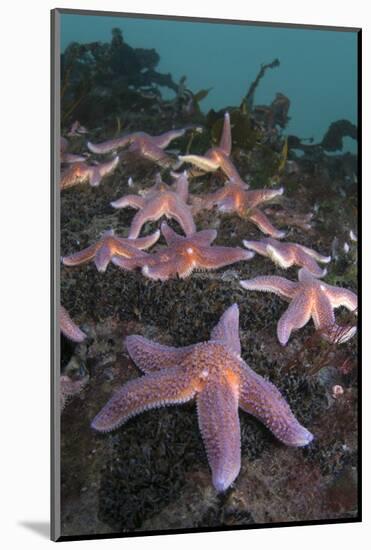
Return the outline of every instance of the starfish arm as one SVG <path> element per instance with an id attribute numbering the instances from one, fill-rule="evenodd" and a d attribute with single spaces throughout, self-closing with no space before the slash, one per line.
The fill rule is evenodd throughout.
<path id="1" fill-rule="evenodd" d="M 139 335 L 130 335 L 125 340 L 125 345 L 131 358 L 138 367 L 145 373 L 149 373 L 166 368 L 178 366 L 180 363 L 188 354 L 192 350 L 193 346 L 178 348 L 162 345 L 147 339 Z"/>
<path id="2" fill-rule="evenodd" d="M 196 166 L 207 172 L 213 172 L 217 170 L 220 166 L 219 162 L 214 161 L 204 156 L 194 155 L 185 155 L 183 156 L 179 155 L 178 158 L 182 163 L 186 162 Z"/>
<path id="3" fill-rule="evenodd" d="M 113 264 L 122 269 L 127 270 L 132 270 L 145 264 L 151 256 L 148 254 L 138 250 L 130 257 L 126 257 L 118 255 L 112 256 L 111 260 Z"/>
<path id="4" fill-rule="evenodd" d="M 224 187 L 212 193 L 202 196 L 193 196 L 193 202 L 197 205 L 199 210 L 206 209 L 211 209 L 214 205 L 219 205 L 224 198 L 228 197 L 229 192 L 228 187 Z"/>
<path id="5" fill-rule="evenodd" d="M 117 239 L 124 242 L 125 240 L 125 244 L 128 244 L 140 250 L 148 249 L 149 248 L 155 244 L 158 240 L 160 236 L 160 230 L 156 230 L 155 232 L 149 235 L 142 237 L 141 237 L 134 239 Z"/>
<path id="6" fill-rule="evenodd" d="M 268 292 L 272 292 L 280 296 L 280 297 L 292 299 L 294 296 L 298 286 L 298 284 L 287 279 L 282 277 L 276 276 L 259 276 L 251 279 L 240 281 L 242 287 L 248 290 L 254 290 Z"/>
<path id="7" fill-rule="evenodd" d="M 158 147 L 162 149 L 166 148 L 173 140 L 183 136 L 184 135 L 186 130 L 184 129 L 177 129 L 175 130 L 171 130 L 160 135 L 156 136 L 152 136 L 152 140 L 154 144 Z"/>
<path id="8" fill-rule="evenodd" d="M 100 432 L 109 432 L 119 427 L 130 418 L 147 410 L 168 405 L 185 403 L 194 397 L 196 390 L 193 385 L 191 380 L 178 367 L 174 367 L 161 371 L 152 373 L 130 381 L 117 391 L 94 419 L 92 422 L 92 428 Z"/>
<path id="9" fill-rule="evenodd" d="M 329 263 L 331 260 L 331 256 L 325 256 L 320 254 L 314 250 L 305 246 L 297 244 L 296 246 L 302 250 L 307 254 L 312 257 L 317 261 L 321 263 Z"/>
<path id="10" fill-rule="evenodd" d="M 277 334 L 279 342 L 284 346 L 286 345 L 290 337 L 292 331 L 302 328 L 310 319 L 312 312 L 312 300 L 310 292 L 299 291 L 292 300 L 289 306 L 278 322 L 277 329 Z"/>
<path id="11" fill-rule="evenodd" d="M 155 221 L 159 219 L 163 214 L 162 199 L 160 197 L 156 199 L 150 200 L 145 204 L 143 208 L 136 213 L 131 223 L 129 234 L 129 239 L 136 239 L 140 232 L 143 225 L 148 221 Z"/>
<path id="12" fill-rule="evenodd" d="M 117 208 L 124 208 L 129 206 L 133 208 L 138 209 L 143 208 L 145 204 L 145 198 L 137 195 L 125 195 L 120 198 L 110 203 L 112 207 Z"/>
<path id="13" fill-rule="evenodd" d="M 250 250 L 251 250 L 259 254 L 264 256 L 268 256 L 267 249 L 267 243 L 263 241 L 253 241 L 243 240 L 243 245 Z"/>
<path id="14" fill-rule="evenodd" d="M 170 246 L 178 242 L 182 241 L 184 237 L 178 234 L 164 221 L 161 224 L 161 231 L 165 239 L 167 244 Z"/>
<path id="15" fill-rule="evenodd" d="M 166 154 L 161 147 L 158 147 L 154 142 L 147 140 L 143 140 L 139 148 L 139 151 L 142 156 L 156 163 L 166 163 L 166 160 L 170 158 Z M 133 152 L 136 151 L 132 148 Z"/>
<path id="16" fill-rule="evenodd" d="M 199 426 L 206 450 L 208 460 L 212 473 L 213 485 L 218 492 L 225 491 L 235 480 L 240 470 L 241 453 L 240 448 L 240 426 L 238 412 L 238 390 L 236 384 L 228 380 L 227 375 L 221 384 L 213 381 L 208 382 L 205 387 L 197 396 L 197 409 Z"/>
<path id="17" fill-rule="evenodd" d="M 247 201 L 248 207 L 252 208 L 262 203 L 270 200 L 277 196 L 283 195 L 284 189 L 280 188 L 278 189 L 270 189 L 250 190 L 246 191 Z"/>
<path id="18" fill-rule="evenodd" d="M 346 307 L 349 311 L 356 311 L 358 307 L 358 302 L 357 295 L 353 292 L 347 289 L 326 284 L 324 284 L 324 292 L 330 301 L 333 308 L 336 308 L 342 306 Z"/>
<path id="19" fill-rule="evenodd" d="M 244 182 L 243 181 L 240 176 L 237 170 L 232 162 L 227 156 L 223 156 L 221 160 L 220 161 L 220 168 L 229 179 L 234 182 L 238 182 L 243 185 L 243 187 L 245 190 L 249 188 L 249 185 Z"/>
<path id="20" fill-rule="evenodd" d="M 194 233 L 191 237 L 192 242 L 199 246 L 209 246 L 216 239 L 217 235 L 217 230 L 211 229 L 207 230 L 202 230 L 195 233 Z"/>
<path id="21" fill-rule="evenodd" d="M 277 245 L 267 244 L 266 248 L 267 254 L 273 262 L 277 264 L 281 267 L 285 269 L 291 266 L 295 263 L 295 259 L 294 250 L 289 246 L 282 246 L 277 241 Z"/>
<path id="22" fill-rule="evenodd" d="M 313 306 L 312 316 L 314 324 L 317 330 L 326 330 L 331 328 L 335 323 L 335 318 L 332 306 L 329 299 L 324 293 L 320 291 L 316 293 L 314 301 Z"/>
<path id="23" fill-rule="evenodd" d="M 266 216 L 260 209 L 254 208 L 251 212 L 249 216 L 249 220 L 258 226 L 258 227 L 262 232 L 271 236 L 279 239 L 285 237 L 285 232 L 277 229 L 273 226 Z"/>
<path id="24" fill-rule="evenodd" d="M 150 262 L 142 268 L 142 273 L 146 276 L 152 279 L 157 280 L 165 281 L 175 276 L 178 274 L 180 278 L 186 278 L 191 274 L 195 266 L 187 257 L 174 255 L 173 258 L 164 261 L 160 260 L 157 262 Z"/>
<path id="25" fill-rule="evenodd" d="M 174 172 L 172 173 L 174 177 L 176 177 L 175 187 L 176 193 L 176 194 L 180 196 L 182 200 L 186 203 L 188 199 L 189 189 L 189 183 L 186 170 L 181 175 L 177 174 L 176 176 Z"/>
<path id="26" fill-rule="evenodd" d="M 71 318 L 69 314 L 66 309 L 62 306 L 60 306 L 60 329 L 64 336 L 69 339 L 76 343 L 80 343 L 86 339 L 86 335 L 75 323 Z"/>
<path id="27" fill-rule="evenodd" d="M 321 331 L 321 336 L 332 343 L 337 343 L 339 344 L 345 342 L 353 336 L 356 331 L 356 327 L 350 325 L 346 326 L 340 326 L 335 323 L 335 319 L 333 311 L 333 307 L 329 299 L 324 292 L 319 291 L 316 296 L 312 314 L 313 320 L 316 328 Z"/>
<path id="28" fill-rule="evenodd" d="M 290 446 L 304 446 L 310 443 L 313 438 L 312 434 L 297 421 L 288 404 L 279 391 L 274 385 L 250 369 L 246 364 L 241 362 L 239 396 L 239 406 L 245 411 L 258 419 L 283 443 Z"/>
<path id="29" fill-rule="evenodd" d="M 184 201 L 179 198 L 169 201 L 168 210 L 168 216 L 176 220 L 182 228 L 184 232 L 187 236 L 192 234 L 196 231 L 196 227 L 191 211 L 190 207 L 184 203 Z"/>
<path id="30" fill-rule="evenodd" d="M 111 173 L 116 167 L 119 161 L 118 155 L 112 160 L 102 164 L 95 166 L 89 166 L 89 181 L 91 186 L 94 187 L 98 186 L 103 178 Z"/>
<path id="31" fill-rule="evenodd" d="M 213 247 L 200 247 L 197 256 L 197 263 L 201 268 L 212 269 L 217 269 L 244 260 L 250 260 L 254 255 L 254 253 L 238 247 L 233 247 L 215 246 Z"/>
<path id="32" fill-rule="evenodd" d="M 321 269 L 314 258 L 310 255 L 304 250 L 300 247 L 295 247 L 294 251 L 295 257 L 295 263 L 300 266 L 305 267 L 310 273 L 316 277 L 324 277 L 328 271 L 325 269 Z"/>
<path id="33" fill-rule="evenodd" d="M 223 152 L 225 155 L 230 156 L 231 152 L 232 145 L 231 132 L 230 117 L 228 112 L 227 111 L 224 115 L 224 122 L 219 147 Z"/>
<path id="34" fill-rule="evenodd" d="M 109 263 L 110 263 L 112 257 L 114 253 L 109 245 L 103 242 L 102 246 L 100 246 L 95 255 L 94 262 L 98 271 L 101 273 L 105 272 Z"/>
<path id="35" fill-rule="evenodd" d="M 108 140 L 99 144 L 94 144 L 88 141 L 87 146 L 90 151 L 96 154 L 103 154 L 108 153 L 114 150 L 120 149 L 125 147 L 132 142 L 133 134 L 128 134 L 128 135 L 117 138 L 116 139 Z"/>
<path id="36" fill-rule="evenodd" d="M 241 354 L 241 347 L 239 335 L 239 310 L 237 304 L 232 304 L 223 314 L 218 323 L 211 332 L 211 340 L 217 340 L 221 341 L 235 353 L 239 355 Z"/>
<path id="37" fill-rule="evenodd" d="M 89 262 L 93 259 L 100 244 L 101 243 L 96 243 L 80 251 L 70 255 L 62 257 L 62 263 L 67 266 L 75 266 Z"/>
<path id="38" fill-rule="evenodd" d="M 61 155 L 61 159 L 60 159 L 62 163 L 70 163 L 83 162 L 87 159 L 84 156 L 80 155 L 73 154 L 69 153 L 64 153 Z"/>

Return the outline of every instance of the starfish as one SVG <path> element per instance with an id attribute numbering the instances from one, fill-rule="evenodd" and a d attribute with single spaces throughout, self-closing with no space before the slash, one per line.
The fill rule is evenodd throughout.
<path id="1" fill-rule="evenodd" d="M 153 234 L 137 239 L 123 238 L 116 236 L 113 229 L 105 231 L 98 242 L 80 251 L 69 256 L 62 257 L 62 263 L 67 266 L 74 266 L 87 263 L 94 259 L 94 262 L 99 272 L 105 272 L 108 265 L 114 256 L 120 257 L 121 262 L 120 266 L 131 270 L 135 265 L 135 261 L 145 254 L 140 251 L 146 249 L 153 245 L 158 239 L 161 233 L 158 230 Z"/>
<path id="2" fill-rule="evenodd" d="M 67 135 L 72 137 L 79 136 L 83 134 L 87 134 L 89 132 L 88 131 L 85 127 L 81 125 L 79 121 L 76 120 L 72 125 Z"/>
<path id="3" fill-rule="evenodd" d="M 79 343 L 83 342 L 86 338 L 86 334 L 79 328 L 71 318 L 69 314 L 65 308 L 61 304 L 60 309 L 60 329 L 64 336 L 74 342 Z"/>
<path id="4" fill-rule="evenodd" d="M 148 134 L 144 132 L 138 132 L 130 133 L 115 139 L 109 140 L 99 144 L 93 144 L 90 142 L 86 143 L 90 151 L 97 154 L 103 154 L 129 146 L 129 152 L 136 153 L 143 157 L 160 164 L 167 161 L 168 157 L 164 150 L 173 140 L 184 135 L 187 129 L 171 130 L 160 135 L 154 136 Z"/>
<path id="5" fill-rule="evenodd" d="M 62 136 L 61 135 L 60 142 L 60 159 L 61 163 L 72 163 L 85 161 L 87 159 L 83 156 L 69 153 L 67 153 L 68 144 L 68 140 Z"/>
<path id="6" fill-rule="evenodd" d="M 91 186 L 95 187 L 99 185 L 102 179 L 113 172 L 119 161 L 118 155 L 115 158 L 105 163 L 94 165 L 89 165 L 85 162 L 77 162 L 75 163 L 61 174 L 60 188 L 63 190 L 79 184 L 89 182 Z"/>
<path id="7" fill-rule="evenodd" d="M 220 189 L 215 192 L 200 198 L 195 198 L 196 213 L 203 209 L 209 210 L 215 206 L 222 212 L 236 212 L 241 217 L 246 217 L 260 229 L 264 233 L 277 238 L 281 238 L 285 236 L 285 232 L 277 229 L 273 226 L 265 215 L 257 206 L 275 197 L 283 194 L 283 188 L 275 189 L 268 189 L 248 190 L 248 186 L 244 182 L 231 180 Z"/>
<path id="8" fill-rule="evenodd" d="M 144 376 L 128 382 L 118 390 L 93 420 L 92 427 L 99 432 L 109 432 L 119 427 L 130 418 L 144 411 L 163 406 L 181 404 L 196 398 L 199 428 L 205 445 L 214 487 L 218 491 L 225 491 L 238 476 L 241 462 L 239 408 L 256 417 L 283 443 L 290 446 L 306 446 L 313 438 L 312 434 L 299 424 L 286 401 L 275 386 L 257 374 L 242 360 L 239 336 L 239 307 L 234 303 L 222 316 L 211 334 L 211 340 L 181 348 L 164 346 L 138 335 L 127 336 L 125 343 L 129 354 L 138 367 L 144 372 Z"/>
<path id="9" fill-rule="evenodd" d="M 156 183 L 146 192 L 145 196 L 133 195 L 126 195 L 110 204 L 115 208 L 123 208 L 130 206 L 139 210 L 132 220 L 129 235 L 130 238 L 137 238 L 143 225 L 148 221 L 158 220 L 164 215 L 168 218 L 172 218 L 176 220 L 182 228 L 187 236 L 197 231 L 192 215 L 190 206 L 187 205 L 188 193 L 188 182 L 187 173 L 185 172 L 178 176 L 173 175 L 176 179 L 175 183 L 171 186 L 163 182 L 159 173 L 156 178 Z"/>
<path id="10" fill-rule="evenodd" d="M 285 269 L 294 265 L 304 267 L 316 277 L 322 277 L 326 275 L 327 269 L 321 269 L 316 262 L 326 263 L 330 262 L 331 256 L 324 256 L 309 248 L 298 244 L 289 242 L 284 243 L 271 238 L 264 238 L 259 241 L 250 241 L 244 240 L 243 243 L 245 247 L 269 258 L 281 267 Z"/>
<path id="11" fill-rule="evenodd" d="M 67 375 L 61 375 L 59 380 L 60 390 L 60 409 L 62 413 L 68 400 L 75 395 L 81 392 L 84 387 L 88 382 L 89 376 L 87 375 L 83 378 L 74 380 Z"/>
<path id="12" fill-rule="evenodd" d="M 213 172 L 220 168 L 228 178 L 243 183 L 237 170 L 230 159 L 231 149 L 232 145 L 230 119 L 228 111 L 224 116 L 224 122 L 223 129 L 219 145 L 211 148 L 206 152 L 204 156 L 194 155 L 190 155 L 178 156 L 181 163 L 188 162 L 207 172 Z"/>
<path id="13" fill-rule="evenodd" d="M 290 305 L 279 321 L 277 327 L 277 337 L 282 346 L 286 346 L 292 331 L 302 328 L 312 318 L 316 329 L 321 331 L 321 337 L 333 343 L 343 343 L 352 337 L 357 329 L 353 326 L 341 327 L 336 324 L 333 309 L 343 305 L 349 310 L 355 312 L 357 308 L 357 297 L 355 293 L 344 288 L 329 285 L 314 277 L 306 268 L 301 268 L 298 274 L 299 283 L 277 276 L 259 276 L 249 280 L 240 281 L 241 286 L 248 290 L 254 290 L 272 292 L 290 301 Z"/>
<path id="14" fill-rule="evenodd" d="M 146 276 L 152 279 L 165 281 L 177 275 L 181 278 L 187 278 L 195 269 L 207 270 L 216 269 L 243 260 L 250 260 L 255 254 L 238 247 L 211 246 L 217 235 L 217 230 L 205 230 L 197 232 L 188 237 L 184 237 L 178 234 L 169 227 L 165 221 L 161 225 L 161 230 L 164 236 L 168 246 L 151 255 L 147 254 L 137 260 L 136 265 L 142 267 L 142 273 Z M 114 257 L 112 261 L 115 265 L 126 268 L 120 257 Z"/>

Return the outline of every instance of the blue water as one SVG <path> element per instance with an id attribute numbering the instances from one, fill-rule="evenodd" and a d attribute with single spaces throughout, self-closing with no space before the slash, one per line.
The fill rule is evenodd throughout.
<path id="1" fill-rule="evenodd" d="M 195 22 L 138 19 L 134 18 L 62 14 L 61 19 L 61 51 L 72 41 L 83 42 L 101 41 L 110 43 L 112 27 L 118 27 L 122 30 L 125 41 L 133 47 L 155 48 L 161 57 L 157 70 L 164 73 L 171 73 L 175 81 L 179 81 L 183 75 L 187 75 L 187 87 L 196 92 L 201 89 L 212 87 L 212 90 L 202 103 L 202 111 L 207 112 L 210 108 L 219 109 L 228 105 L 238 105 L 257 74 L 261 65 L 279 57 L 280 67 L 268 71 L 260 83 L 255 96 L 255 104 L 270 104 L 278 91 L 286 95 L 291 99 L 290 122 L 285 131 L 305 138 L 312 137 L 319 142 L 331 122 L 344 118 L 356 124 L 357 102 L 357 32 L 265 27 L 248 25 L 235 25 Z M 355 150 L 355 143 L 347 137 L 344 141 L 346 150 Z"/>

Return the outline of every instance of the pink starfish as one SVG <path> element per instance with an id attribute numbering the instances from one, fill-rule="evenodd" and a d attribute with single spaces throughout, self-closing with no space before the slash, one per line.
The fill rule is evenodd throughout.
<path id="1" fill-rule="evenodd" d="M 89 150 L 97 154 L 103 154 L 129 146 L 129 152 L 137 153 L 141 156 L 157 163 L 167 162 L 168 158 L 164 150 L 173 140 L 184 135 L 187 129 L 171 130 L 160 135 L 154 136 L 148 134 L 144 132 L 134 132 L 115 139 L 109 140 L 99 144 L 87 143 Z"/>
<path id="2" fill-rule="evenodd" d="M 112 173 L 118 164 L 119 159 L 117 155 L 115 158 L 105 163 L 94 165 L 89 165 L 85 162 L 78 162 L 72 165 L 66 170 L 61 173 L 60 189 L 63 190 L 79 184 L 88 182 L 91 186 L 95 187 L 99 185 L 104 177 Z"/>
<path id="3" fill-rule="evenodd" d="M 145 196 L 133 195 L 126 195 L 110 204 L 115 208 L 124 208 L 130 206 L 139 210 L 132 220 L 129 235 L 130 238 L 137 238 L 143 225 L 148 221 L 155 221 L 159 219 L 164 215 L 169 219 L 173 218 L 177 221 L 184 231 L 187 236 L 197 231 L 192 215 L 190 206 L 187 205 L 188 193 L 188 180 L 186 172 L 185 172 L 177 177 L 175 182 L 171 187 L 163 182 L 160 175 L 157 176 L 155 185 L 146 192 Z"/>
<path id="4" fill-rule="evenodd" d="M 188 162 L 207 172 L 213 172 L 220 168 L 228 178 L 243 183 L 237 170 L 230 159 L 232 145 L 230 119 L 228 111 L 224 116 L 224 122 L 223 129 L 219 145 L 211 148 L 203 156 L 197 155 L 183 155 L 178 157 L 181 163 Z M 245 187 L 249 187 L 246 183 Z"/>
<path id="5" fill-rule="evenodd" d="M 61 375 L 59 380 L 60 394 L 60 408 L 62 412 L 68 400 L 75 395 L 81 392 L 84 387 L 87 383 L 90 377 L 87 375 L 83 378 L 75 380 L 66 375 Z"/>
<path id="6" fill-rule="evenodd" d="M 286 346 L 292 331 L 302 328 L 312 318 L 316 329 L 321 331 L 321 336 L 330 342 L 343 343 L 352 337 L 356 331 L 356 326 L 340 327 L 336 324 L 333 309 L 344 305 L 349 311 L 357 311 L 357 295 L 350 290 L 329 285 L 314 277 L 306 268 L 301 268 L 298 276 L 300 282 L 296 283 L 284 278 L 276 276 L 259 276 L 249 280 L 240 281 L 241 286 L 248 290 L 254 290 L 272 292 L 290 301 L 290 305 L 279 321 L 277 327 L 277 337 L 282 346 Z"/>
<path id="7" fill-rule="evenodd" d="M 67 152 L 68 144 L 68 140 L 62 136 L 61 135 L 60 142 L 60 159 L 61 163 L 73 163 L 85 161 L 87 159 L 83 156 L 70 153 Z"/>
<path id="8" fill-rule="evenodd" d="M 99 432 L 109 432 L 119 427 L 132 417 L 146 410 L 169 405 L 181 404 L 196 398 L 198 423 L 206 449 L 208 461 L 211 468 L 213 484 L 217 491 L 225 491 L 238 476 L 241 462 L 239 408 L 256 417 L 283 443 L 290 446 L 305 446 L 312 441 L 313 435 L 298 422 L 284 398 L 275 386 L 257 374 L 242 360 L 239 336 L 239 308 L 235 303 L 222 316 L 218 324 L 213 330 L 209 341 L 180 348 L 164 346 L 137 335 L 127 337 L 125 343 L 130 356 L 145 375 L 127 383 L 118 390 L 93 420 L 92 427 Z"/>
<path id="9" fill-rule="evenodd" d="M 217 235 L 216 230 L 205 230 L 197 232 L 187 237 L 183 237 L 174 231 L 164 222 L 161 225 L 161 230 L 169 247 L 160 250 L 151 255 L 146 254 L 142 258 L 138 258 L 136 265 L 141 266 L 143 274 L 152 279 L 165 281 L 177 275 L 181 278 L 186 278 L 195 270 L 199 269 L 204 270 L 217 269 L 234 263 L 239 261 L 251 259 L 255 254 L 237 247 L 211 246 Z M 122 263 L 121 257 L 114 257 L 112 261 L 115 265 L 125 268 L 125 263 Z"/>
<path id="10" fill-rule="evenodd" d="M 296 265 L 307 268 L 315 277 L 322 277 L 326 275 L 327 269 L 321 269 L 316 262 L 326 263 L 330 262 L 331 256 L 324 256 L 309 248 L 295 243 L 278 241 L 272 238 L 264 238 L 259 241 L 250 241 L 244 240 L 243 243 L 247 248 L 267 257 L 284 269 Z"/>
<path id="11" fill-rule="evenodd" d="M 196 212 L 204 209 L 208 210 L 216 206 L 219 211 L 229 213 L 235 212 L 241 217 L 246 218 L 257 226 L 264 233 L 277 238 L 281 238 L 285 236 L 285 232 L 277 229 L 273 226 L 265 215 L 257 206 L 274 198 L 283 194 L 283 188 L 275 189 L 268 189 L 248 190 L 248 186 L 244 182 L 238 181 L 229 181 L 220 189 L 215 192 L 203 197 L 194 197 L 196 208 Z"/>
<path id="12" fill-rule="evenodd" d="M 86 334 L 79 328 L 71 318 L 69 314 L 65 308 L 61 304 L 60 309 L 60 329 L 64 336 L 74 342 L 79 343 L 83 342 L 86 338 Z"/>
<path id="13" fill-rule="evenodd" d="M 62 257 L 62 263 L 67 266 L 75 266 L 87 263 L 93 260 L 99 272 L 105 272 L 108 265 L 114 256 L 121 258 L 121 262 L 120 267 L 131 270 L 136 264 L 136 260 L 145 254 L 140 250 L 146 249 L 153 245 L 158 239 L 161 233 L 158 230 L 153 234 L 137 239 L 123 238 L 116 236 L 113 229 L 104 232 L 100 240 L 96 243 L 80 251 L 69 256 Z"/>

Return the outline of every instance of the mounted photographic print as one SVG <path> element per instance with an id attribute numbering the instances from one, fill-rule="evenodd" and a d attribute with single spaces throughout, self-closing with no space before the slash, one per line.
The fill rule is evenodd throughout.
<path id="1" fill-rule="evenodd" d="M 56 9 L 52 13 L 52 211 L 53 229 L 52 320 L 52 539 L 63 540 L 361 521 L 360 508 L 358 314 L 358 262 L 360 29 L 340 28 Z"/>

